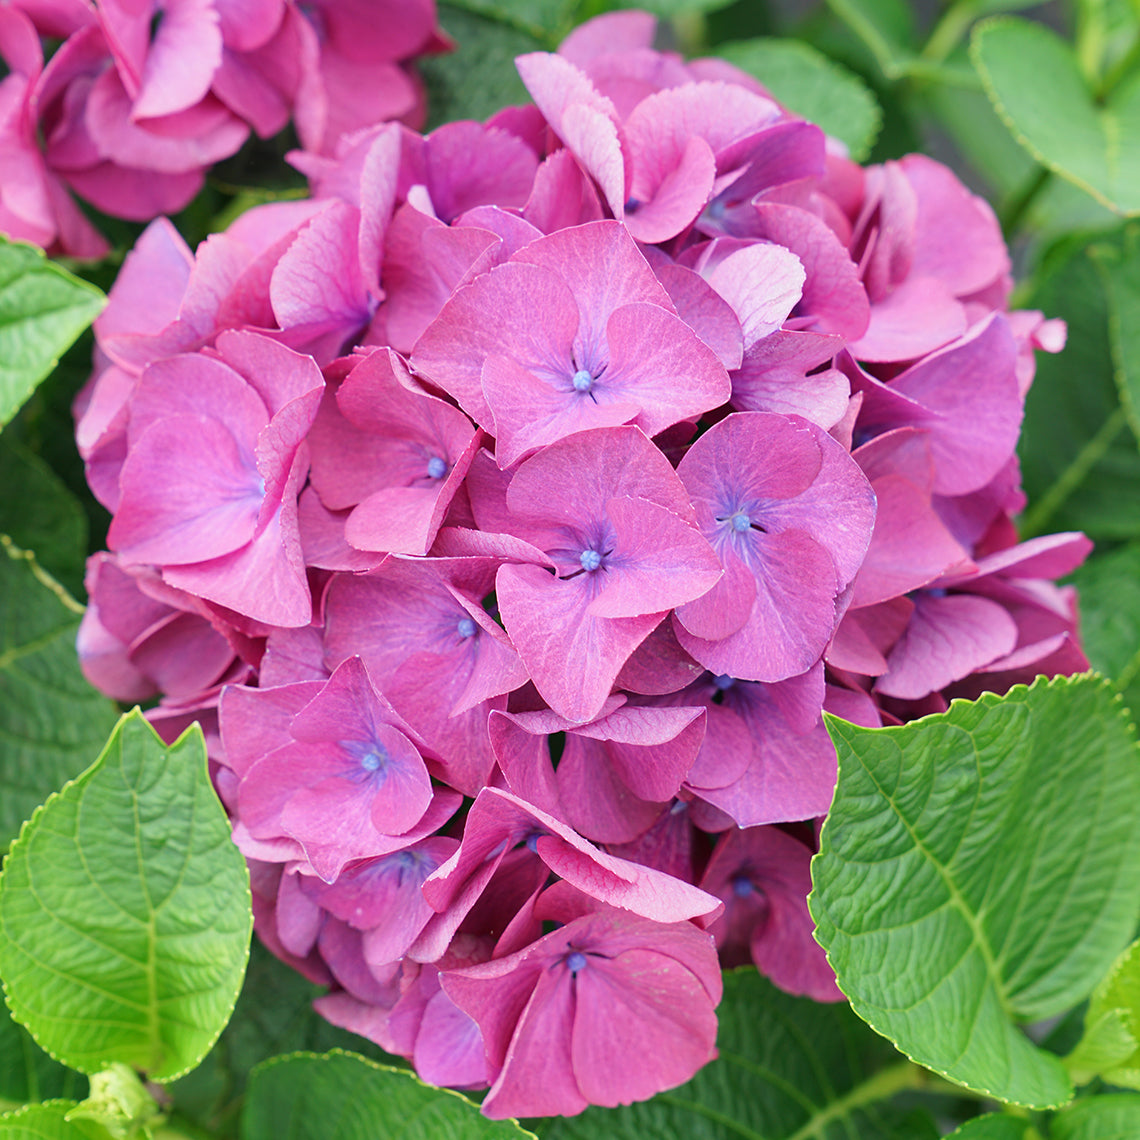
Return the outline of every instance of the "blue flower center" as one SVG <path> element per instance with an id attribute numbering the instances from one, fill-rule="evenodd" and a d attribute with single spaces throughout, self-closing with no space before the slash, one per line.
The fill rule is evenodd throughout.
<path id="1" fill-rule="evenodd" d="M 731 884 L 734 896 L 739 899 L 744 899 L 749 897 L 754 893 L 756 889 L 754 885 L 747 877 L 742 876 L 738 876 L 733 879 Z"/>
<path id="2" fill-rule="evenodd" d="M 720 691 L 724 691 L 735 685 L 735 679 L 727 674 L 723 674 L 715 677 L 714 682 L 715 687 Z"/>
<path id="3" fill-rule="evenodd" d="M 387 758 L 386 754 L 382 749 L 366 752 L 360 759 L 361 766 L 367 771 L 375 772 L 379 770 Z"/>
<path id="4" fill-rule="evenodd" d="M 587 549 L 580 554 L 579 560 L 583 569 L 589 572 L 595 571 L 601 566 L 603 558 L 602 553 L 594 549 Z"/>
<path id="5" fill-rule="evenodd" d="M 738 534 L 751 528 L 751 520 L 745 513 L 739 512 L 732 515 L 732 527 Z"/>
<path id="6" fill-rule="evenodd" d="M 428 460 L 427 471 L 429 477 L 437 480 L 443 478 L 447 471 L 447 464 L 442 458 L 434 456 Z"/>
<path id="7" fill-rule="evenodd" d="M 460 637 L 466 639 L 472 637 L 476 631 L 476 623 L 469 617 L 465 617 L 460 619 L 457 625 L 457 631 Z"/>
<path id="8" fill-rule="evenodd" d="M 587 370 L 580 369 L 573 374 L 572 383 L 574 390 L 581 393 L 589 392 L 593 386 L 594 378 Z"/>
<path id="9" fill-rule="evenodd" d="M 586 955 L 578 951 L 572 951 L 565 959 L 566 964 L 572 974 L 575 974 L 583 969 L 587 963 Z"/>

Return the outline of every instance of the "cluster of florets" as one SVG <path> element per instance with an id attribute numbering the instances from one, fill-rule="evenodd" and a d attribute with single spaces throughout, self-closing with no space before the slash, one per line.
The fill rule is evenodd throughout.
<path id="1" fill-rule="evenodd" d="M 418 79 L 408 63 L 414 56 L 448 47 L 436 28 L 435 0 L 74 0 L 6 0 L 0 6 L 0 59 L 8 68 L 0 84 L 0 153 L 5 161 L 0 188 L 0 232 L 59 253 L 90 259 L 107 253 L 107 244 L 71 199 L 69 189 L 107 214 L 140 222 L 180 210 L 202 189 L 205 169 L 238 151 L 253 129 L 262 138 L 278 133 L 292 117 L 304 148 L 315 153 L 331 153 L 341 135 L 382 120 L 400 119 L 417 126 L 422 122 L 423 99 Z M 60 41 L 45 66 L 45 47 Z"/>
<path id="2" fill-rule="evenodd" d="M 430 1082 L 489 1090 L 489 1116 L 567 1113 L 640 1099 L 683 1081 L 713 1056 L 721 965 L 752 961 L 780 987 L 824 1001 L 841 998 L 805 908 L 816 823 L 831 799 L 837 766 L 821 712 L 880 726 L 946 707 L 947 697 L 1081 666 L 1072 593 L 1052 584 L 1087 552 L 1077 534 L 1018 542 L 1010 517 L 1023 506 L 1014 451 L 1036 348 L 1059 349 L 1065 330 L 1036 313 L 1006 311 L 1010 265 L 994 215 L 942 166 L 919 156 L 864 169 L 734 68 L 653 51 L 653 19 L 627 11 L 584 25 L 559 50 L 517 61 L 535 104 L 420 135 L 394 124 L 357 133 L 332 158 L 301 157 L 315 197 L 253 209 L 191 254 L 166 222 L 153 224 L 126 263 L 99 324 L 99 368 L 80 405 L 79 438 L 94 491 L 114 514 L 108 552 L 91 560 L 80 652 L 90 679 L 121 700 L 163 695 L 151 717 L 170 735 L 193 717 L 207 725 L 218 787 L 253 873 L 257 930 L 274 952 L 332 990 L 317 1003 L 327 1018 L 408 1057 Z"/>

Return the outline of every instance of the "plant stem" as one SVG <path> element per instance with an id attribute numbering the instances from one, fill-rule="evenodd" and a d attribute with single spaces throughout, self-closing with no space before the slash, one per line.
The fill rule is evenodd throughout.
<path id="1" fill-rule="evenodd" d="M 948 57 L 965 35 L 969 27 L 978 15 L 978 0 L 955 0 L 937 23 L 921 53 L 921 59 L 937 62 L 942 62 Z"/>

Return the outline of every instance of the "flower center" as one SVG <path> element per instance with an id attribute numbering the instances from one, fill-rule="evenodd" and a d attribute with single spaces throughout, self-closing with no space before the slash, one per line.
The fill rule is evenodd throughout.
<path id="1" fill-rule="evenodd" d="M 580 555 L 579 560 L 583 569 L 589 572 L 596 571 L 601 565 L 603 557 L 602 553 L 594 549 L 586 549 Z"/>
<path id="2" fill-rule="evenodd" d="M 427 469 L 427 473 L 430 478 L 437 480 L 443 478 L 447 471 L 447 464 L 441 457 L 434 456 L 428 460 Z"/>
<path id="3" fill-rule="evenodd" d="M 469 617 L 465 617 L 460 619 L 457 625 L 457 632 L 461 638 L 467 639 L 473 636 L 476 631 L 476 623 Z"/>
<path id="4" fill-rule="evenodd" d="M 733 878 L 731 884 L 734 896 L 739 899 L 744 899 L 749 897 L 754 894 L 756 889 L 751 880 L 744 876 L 738 876 Z"/>
<path id="5" fill-rule="evenodd" d="M 586 370 L 580 369 L 574 373 L 572 380 L 572 385 L 576 392 L 585 393 L 590 391 L 594 382 L 594 377 Z"/>
<path id="6" fill-rule="evenodd" d="M 576 951 L 572 951 L 565 959 L 566 964 L 572 974 L 575 974 L 584 968 L 587 963 L 587 958 L 582 952 Z"/>

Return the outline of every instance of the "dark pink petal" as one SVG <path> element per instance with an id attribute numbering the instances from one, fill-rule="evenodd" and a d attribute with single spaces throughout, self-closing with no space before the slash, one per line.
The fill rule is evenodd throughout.
<path id="1" fill-rule="evenodd" d="M 221 63 L 222 37 L 214 0 L 167 0 L 162 10 L 162 17 L 151 40 L 141 78 L 141 86 L 131 111 L 136 120 L 168 115 L 191 107 L 207 95 L 214 72 Z"/>

